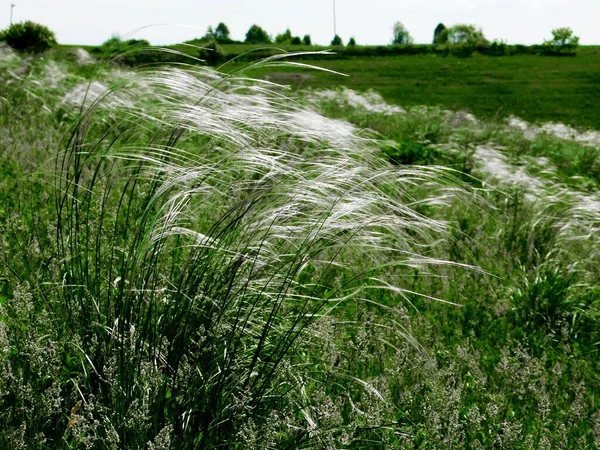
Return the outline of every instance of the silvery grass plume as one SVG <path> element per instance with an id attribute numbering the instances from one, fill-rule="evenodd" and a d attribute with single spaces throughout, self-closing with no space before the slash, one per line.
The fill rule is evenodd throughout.
<path id="1" fill-rule="evenodd" d="M 350 125 L 298 107 L 275 85 L 196 67 L 176 67 L 129 74 L 104 93 L 89 99 L 57 165 L 58 248 L 62 259 L 59 287 L 62 302 L 55 307 L 69 319 L 61 326 L 65 336 L 73 336 L 83 372 L 73 383 L 73 397 L 88 403 L 92 397 L 102 420 L 118 433 L 121 447 L 138 448 L 171 430 L 175 448 L 244 447 L 239 429 L 267 427 L 273 411 L 286 411 L 294 417 L 301 417 L 291 401 L 299 386 L 279 375 L 280 366 L 303 365 L 302 357 L 293 352 L 309 325 L 347 299 L 368 296 L 365 286 L 372 283 L 402 294 L 396 273 L 407 267 L 445 263 L 426 257 L 445 227 L 411 209 L 411 190 L 429 184 L 433 197 L 418 202 L 435 204 L 448 176 L 436 168 L 390 168 L 379 155 L 376 142 L 362 136 Z M 316 424 L 290 428 L 281 417 L 263 446 L 296 447 L 313 436 Z"/>

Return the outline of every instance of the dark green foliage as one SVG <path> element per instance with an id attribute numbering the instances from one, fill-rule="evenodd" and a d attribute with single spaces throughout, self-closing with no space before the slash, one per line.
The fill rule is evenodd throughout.
<path id="1" fill-rule="evenodd" d="M 275 43 L 291 43 L 291 41 L 293 37 L 289 28 L 284 33 L 278 34 L 275 39 Z"/>
<path id="2" fill-rule="evenodd" d="M 477 52 L 483 55 L 490 56 L 509 56 L 511 53 L 511 46 L 502 41 L 494 41 L 488 44 L 480 45 L 477 48 Z"/>
<path id="3" fill-rule="evenodd" d="M 253 44 L 267 44 L 271 43 L 271 39 L 267 32 L 257 25 L 252 25 L 249 29 L 246 34 L 245 42 Z"/>
<path id="4" fill-rule="evenodd" d="M 150 47 L 149 41 L 142 39 L 134 39 L 124 40 L 119 36 L 114 35 L 107 40 L 99 47 L 95 47 L 91 52 L 105 57 L 118 54 L 125 53 L 131 51 L 144 49 Z"/>
<path id="5" fill-rule="evenodd" d="M 220 22 L 217 26 L 214 31 L 214 38 L 219 42 L 226 43 L 231 41 L 230 36 L 230 31 L 226 24 L 222 22 Z"/>
<path id="6" fill-rule="evenodd" d="M 16 23 L 9 26 L 2 34 L 2 38 L 8 45 L 17 50 L 35 53 L 40 53 L 49 49 L 57 43 L 54 33 L 50 29 L 43 25 L 30 21 Z"/>
<path id="7" fill-rule="evenodd" d="M 432 148 L 430 145 L 411 140 L 403 140 L 393 145 L 387 145 L 382 148 L 382 152 L 392 164 L 413 165 L 425 165 L 433 163 L 438 158 L 438 153 L 433 146 Z"/>
<path id="8" fill-rule="evenodd" d="M 343 42 L 340 36 L 336 34 L 332 40 L 331 43 L 332 46 L 343 46 Z"/>
<path id="9" fill-rule="evenodd" d="M 348 46 L 356 46 L 356 41 L 354 37 L 351 37 L 348 42 Z"/>
<path id="10" fill-rule="evenodd" d="M 279 44 L 296 45 L 302 45 L 302 40 L 301 38 L 297 36 L 293 36 L 289 28 L 284 33 L 278 34 L 275 39 L 275 43 Z"/>
<path id="11" fill-rule="evenodd" d="M 438 44 L 439 38 L 441 34 L 446 28 L 444 24 L 443 23 L 439 23 L 436 27 L 434 31 L 434 35 L 432 43 L 434 44 Z"/>
<path id="12" fill-rule="evenodd" d="M 188 57 L 184 54 L 177 54 L 165 51 L 159 48 L 150 46 L 149 40 L 141 39 L 133 39 L 123 40 L 118 36 L 112 36 L 99 47 L 95 47 L 90 51 L 96 58 L 131 67 L 143 65 L 163 63 L 189 63 L 193 61 L 192 56 Z M 197 57 L 197 53 L 193 57 Z"/>
<path id="13" fill-rule="evenodd" d="M 304 38 L 303 36 L 302 41 L 303 45 L 307 45 L 308 46 L 312 45 L 312 43 L 310 35 L 306 34 L 308 35 L 304 35 Z"/>
<path id="14" fill-rule="evenodd" d="M 215 66 L 226 61 L 226 54 L 221 45 L 215 40 L 212 40 L 204 44 L 203 48 L 199 49 L 198 56 L 200 59 L 206 61 L 207 64 L 211 66 Z"/>

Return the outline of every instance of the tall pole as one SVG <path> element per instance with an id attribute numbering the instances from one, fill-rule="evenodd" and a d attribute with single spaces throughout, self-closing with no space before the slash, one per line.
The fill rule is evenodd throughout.
<path id="1" fill-rule="evenodd" d="M 333 0 L 333 15 L 334 33 L 334 37 L 337 36 L 336 23 L 336 15 L 335 0 Z"/>
<path id="2" fill-rule="evenodd" d="M 13 10 L 15 6 L 15 4 L 13 3 L 11 3 L 10 20 L 10 25 L 12 25 L 13 21 Z"/>

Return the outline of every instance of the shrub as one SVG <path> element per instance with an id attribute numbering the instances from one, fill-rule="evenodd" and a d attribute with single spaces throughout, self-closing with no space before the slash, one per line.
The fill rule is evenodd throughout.
<path id="1" fill-rule="evenodd" d="M 302 42 L 303 44 L 308 46 L 312 45 L 312 43 L 310 35 L 309 36 L 308 34 L 303 37 Z"/>
<path id="2" fill-rule="evenodd" d="M 413 165 L 422 165 L 431 164 L 438 155 L 436 150 L 427 144 L 411 140 L 405 140 L 396 143 L 392 143 L 382 148 L 382 152 L 392 164 Z"/>
<path id="3" fill-rule="evenodd" d="M 3 38 L 9 46 L 17 50 L 35 53 L 40 53 L 49 49 L 57 43 L 54 33 L 50 29 L 43 25 L 30 21 L 13 24 L 3 32 Z"/>
<path id="4" fill-rule="evenodd" d="M 348 46 L 356 46 L 356 41 L 354 37 L 351 37 L 348 43 Z"/>
<path id="5" fill-rule="evenodd" d="M 544 53 L 548 54 L 567 55 L 574 55 L 579 44 L 579 37 L 573 35 L 572 29 L 565 27 L 552 30 L 553 39 L 543 42 Z"/>
<path id="6" fill-rule="evenodd" d="M 297 36 L 296 36 L 292 38 L 291 43 L 293 45 L 300 45 L 302 44 L 302 40 Z"/>
<path id="7" fill-rule="evenodd" d="M 467 57 L 472 55 L 477 49 L 479 47 L 487 45 L 487 41 L 484 36 L 481 30 L 476 29 L 475 25 L 459 24 L 449 28 L 447 28 L 440 32 L 437 42 L 440 44 L 445 44 L 453 55 L 460 57 Z"/>
<path id="8" fill-rule="evenodd" d="M 505 56 L 510 54 L 510 46 L 506 42 L 500 41 L 494 41 L 487 45 L 482 45 L 477 47 L 477 51 L 482 54 L 489 56 Z"/>
<path id="9" fill-rule="evenodd" d="M 463 24 L 459 24 L 449 28 L 447 28 L 442 31 L 439 36 L 438 43 L 445 44 L 460 44 L 468 42 L 478 44 L 486 43 L 487 41 L 484 36 L 482 31 L 477 29 L 474 25 Z"/>

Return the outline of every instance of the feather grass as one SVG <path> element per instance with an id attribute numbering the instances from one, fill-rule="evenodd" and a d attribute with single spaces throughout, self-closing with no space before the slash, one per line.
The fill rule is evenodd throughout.
<path id="1" fill-rule="evenodd" d="M 293 360 L 293 350 L 309 326 L 334 306 L 356 297 L 368 279 L 395 266 L 444 262 L 426 258 L 424 251 L 444 232 L 444 224 L 417 214 L 406 201 L 413 184 L 440 184 L 440 170 L 417 167 L 391 170 L 377 153 L 377 145 L 345 123 L 324 118 L 289 101 L 269 83 L 250 83 L 246 77 L 220 74 L 207 69 L 177 67 L 134 73 L 89 104 L 72 133 L 65 152 L 57 160 L 57 240 L 62 263 L 60 293 L 68 322 L 64 324 L 67 333 L 79 334 L 83 365 L 88 367 L 84 397 L 90 394 L 112 411 L 111 420 L 125 445 L 139 446 L 171 424 L 181 448 L 215 447 L 234 442 L 236 430 L 250 419 L 260 422 L 296 388 L 275 383 L 283 362 Z M 126 422 L 128 412 L 142 396 L 154 412 L 151 429 L 143 437 Z M 141 391 L 145 364 L 151 364 L 163 380 L 151 390 Z M 288 442 L 310 438 L 311 433 L 300 432 Z M 112 376 L 107 375 L 109 365 L 117 366 Z M 386 289 L 405 291 L 386 282 Z M 246 399 L 240 412 L 238 398 Z"/>

